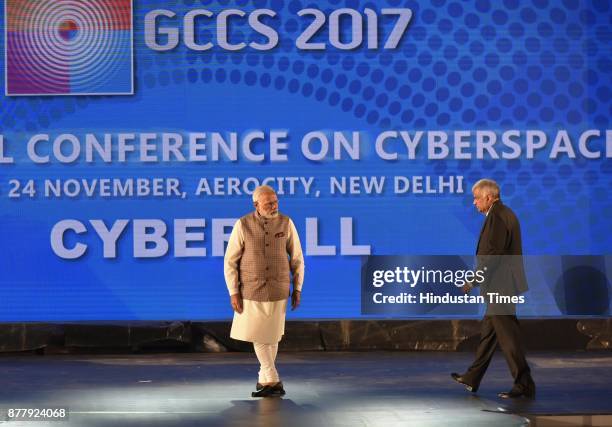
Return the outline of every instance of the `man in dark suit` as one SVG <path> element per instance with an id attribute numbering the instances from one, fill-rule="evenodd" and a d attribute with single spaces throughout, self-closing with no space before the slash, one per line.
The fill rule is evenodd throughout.
<path id="1" fill-rule="evenodd" d="M 528 289 L 522 259 L 522 250 L 520 224 L 514 212 L 500 201 L 500 188 L 494 180 L 482 179 L 473 186 L 474 204 L 479 212 L 486 215 L 480 234 L 476 252 L 477 258 L 477 269 L 484 272 L 485 280 L 479 284 L 481 293 L 487 303 L 487 309 L 481 325 L 481 334 L 475 360 L 464 374 L 451 373 L 452 378 L 466 386 L 467 391 L 476 392 L 496 349 L 498 342 L 504 355 L 514 379 L 514 385 L 510 391 L 497 394 L 500 398 L 535 397 L 535 386 L 524 353 L 521 341 L 519 324 L 515 314 L 515 304 L 519 295 Z M 467 294 L 477 283 L 473 282 L 462 287 Z"/>

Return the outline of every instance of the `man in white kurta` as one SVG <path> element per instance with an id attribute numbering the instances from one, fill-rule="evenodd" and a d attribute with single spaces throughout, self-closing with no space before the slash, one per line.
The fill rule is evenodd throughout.
<path id="1" fill-rule="evenodd" d="M 277 196 L 272 188 L 267 186 L 259 186 L 252 195 L 255 211 L 239 219 L 234 226 L 228 244 L 224 261 L 224 273 L 234 315 L 230 336 L 234 339 L 252 342 L 261 367 L 254 397 L 278 396 L 285 393 L 275 366 L 278 344 L 284 333 L 287 300 L 290 294 L 290 283 L 293 282 L 292 309 L 299 307 L 304 276 L 304 261 L 298 233 L 291 219 L 279 213 Z"/>

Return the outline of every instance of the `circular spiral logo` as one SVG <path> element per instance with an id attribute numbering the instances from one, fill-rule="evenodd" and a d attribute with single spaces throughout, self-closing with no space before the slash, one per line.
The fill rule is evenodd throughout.
<path id="1" fill-rule="evenodd" d="M 125 31 L 116 24 L 125 21 L 126 11 L 116 7 L 113 1 L 105 0 L 96 1 L 68 0 L 49 0 L 45 1 L 28 2 L 29 6 L 18 13 L 19 36 L 13 38 L 11 51 L 19 62 L 36 71 L 30 75 L 23 75 L 22 78 L 45 93 L 62 93 L 95 92 L 96 88 L 106 85 L 126 58 L 116 54 L 130 48 L 131 35 L 127 38 Z M 121 0 L 117 3 L 127 3 Z"/>

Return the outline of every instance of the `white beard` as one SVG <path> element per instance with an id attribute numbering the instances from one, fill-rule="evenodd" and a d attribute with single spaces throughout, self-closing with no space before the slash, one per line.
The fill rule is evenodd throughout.
<path id="1" fill-rule="evenodd" d="M 261 214 L 262 217 L 266 219 L 270 219 L 277 218 L 279 214 L 278 210 L 276 213 L 267 215 L 265 214 Z"/>

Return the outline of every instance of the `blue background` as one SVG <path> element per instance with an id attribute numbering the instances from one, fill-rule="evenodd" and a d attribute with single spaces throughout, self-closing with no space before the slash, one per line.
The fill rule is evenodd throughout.
<path id="1" fill-rule="evenodd" d="M 612 250 L 612 202 L 608 193 L 612 183 L 611 159 L 549 160 L 545 149 L 533 159 L 467 161 L 415 159 L 386 162 L 367 151 L 359 162 L 345 160 L 314 163 L 304 159 L 299 150 L 299 137 L 312 130 L 357 130 L 374 136 L 386 130 L 474 130 L 541 129 L 553 136 L 556 129 L 567 129 L 572 136 L 588 129 L 609 129 L 612 112 L 612 7 L 608 1 L 478 1 L 386 2 L 334 1 L 313 3 L 298 1 L 136 1 L 134 2 L 135 96 L 1 98 L 0 131 L 10 143 L 17 164 L 0 166 L 0 227 L 2 250 L 0 260 L 0 320 L 199 319 L 223 319 L 231 317 L 220 258 L 209 257 L 188 259 L 164 258 L 145 260 L 131 257 L 130 227 L 120 242 L 118 259 L 103 259 L 100 241 L 91 231 L 83 240 L 91 245 L 85 257 L 69 262 L 54 255 L 49 244 L 50 229 L 60 220 L 102 218 L 109 224 L 119 218 L 162 218 L 170 225 L 174 218 L 207 218 L 206 239 L 210 239 L 210 217 L 238 218 L 251 210 L 249 196 L 176 199 L 7 199 L 8 179 L 181 176 L 189 189 L 199 177 L 247 176 L 317 176 L 320 180 L 339 175 L 465 175 L 467 190 L 478 178 L 491 177 L 501 184 L 503 201 L 517 213 L 522 225 L 525 254 L 610 254 Z M 280 210 L 293 218 L 304 243 L 305 217 L 320 217 L 320 243 L 339 244 L 339 217 L 354 217 L 356 244 L 371 244 L 373 255 L 473 253 L 483 218 L 472 208 L 469 191 L 461 195 L 378 195 L 356 197 L 323 195 L 318 199 L 296 196 L 281 197 Z M 24 158 L 26 140 L 34 133 L 197 132 L 242 132 L 254 129 L 285 129 L 291 134 L 290 161 L 286 163 L 145 164 L 35 165 Z M 201 7 L 214 11 L 236 7 L 248 11 L 266 6 L 279 14 L 270 24 L 280 33 L 281 44 L 271 51 L 190 51 L 183 45 L 162 54 L 144 45 L 144 14 L 161 7 L 178 13 Z M 321 9 L 411 7 L 414 17 L 398 49 L 298 51 L 293 42 L 310 21 L 296 17 L 298 10 L 308 7 Z M 303 306 L 289 318 L 360 318 L 360 257 L 330 257 L 307 257 Z M 232 42 L 262 40 L 245 25 L 232 25 Z M 214 39 L 214 26 L 200 30 L 201 40 Z M 326 41 L 329 32 L 323 30 L 313 41 Z M 387 34 L 394 20 L 381 20 Z"/>

